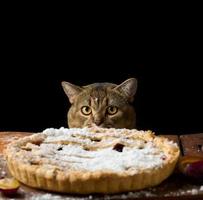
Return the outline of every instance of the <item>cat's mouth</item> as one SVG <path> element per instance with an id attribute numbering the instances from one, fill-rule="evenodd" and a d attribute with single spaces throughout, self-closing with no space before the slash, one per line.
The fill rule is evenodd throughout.
<path id="1" fill-rule="evenodd" d="M 99 125 L 97 125 L 94 123 L 92 124 L 87 124 L 87 127 L 91 128 L 89 127 L 95 127 L 106 128 L 110 128 L 114 127 L 110 124 L 107 124 L 103 123 Z"/>

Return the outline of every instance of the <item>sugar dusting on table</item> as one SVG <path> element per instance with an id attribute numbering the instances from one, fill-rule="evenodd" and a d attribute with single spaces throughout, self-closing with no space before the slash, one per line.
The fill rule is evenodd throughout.
<path id="1" fill-rule="evenodd" d="M 186 196 L 190 195 L 191 196 L 198 196 L 195 198 L 199 199 L 197 198 L 201 197 L 196 195 L 199 194 L 203 195 L 203 186 L 197 186 L 195 187 L 187 190 L 181 189 L 176 190 L 178 191 L 170 192 L 162 191 L 163 193 L 162 195 L 158 194 L 157 193 L 157 188 L 151 188 L 144 190 L 134 192 L 130 192 L 121 194 L 109 195 L 90 195 L 82 196 L 64 195 L 55 193 L 51 193 L 40 191 L 36 194 L 31 191 L 29 193 L 27 192 L 25 193 L 24 189 L 20 188 L 19 192 L 23 194 L 23 199 L 30 200 L 80 200 L 93 200 L 91 199 L 98 200 L 108 200 L 123 199 L 121 200 L 130 199 L 148 198 L 152 197 L 156 198 L 157 197 L 171 197 Z M 3 200 L 7 200 L 7 198 L 0 195 L 0 199 Z"/>

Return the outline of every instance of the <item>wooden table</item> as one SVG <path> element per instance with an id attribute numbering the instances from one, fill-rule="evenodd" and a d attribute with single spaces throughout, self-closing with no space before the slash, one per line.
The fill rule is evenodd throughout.
<path id="1" fill-rule="evenodd" d="M 87 200 L 96 199 L 100 200 L 104 199 L 108 200 L 121 199 L 134 199 L 160 200 L 164 200 L 190 199 L 203 199 L 203 185 L 196 183 L 192 182 L 181 174 L 174 172 L 170 177 L 159 185 L 159 186 L 139 191 L 120 194 L 114 195 L 97 195 L 79 196 L 63 194 L 53 193 L 48 192 L 31 188 L 26 186 L 22 184 L 16 196 L 13 197 L 13 199 L 40 200 L 50 199 L 51 200 Z M 198 134 L 184 135 L 179 136 L 175 135 L 164 135 L 179 144 L 183 156 L 184 155 L 203 155 L 203 132 Z M 34 133 L 22 132 L 0 132 L 0 178 L 4 176 L 10 176 L 8 171 L 6 167 L 6 163 L 3 157 L 3 149 L 5 149 L 7 144 L 12 141 L 19 138 L 33 134 Z M 0 200 L 8 199 L 1 194 L 0 194 Z"/>

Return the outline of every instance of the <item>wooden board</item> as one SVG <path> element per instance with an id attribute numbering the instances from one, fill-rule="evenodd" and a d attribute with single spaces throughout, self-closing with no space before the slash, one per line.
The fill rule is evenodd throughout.
<path id="1" fill-rule="evenodd" d="M 100 200 L 104 199 L 108 200 L 119 199 L 137 199 L 141 200 L 144 199 L 151 200 L 167 199 L 165 200 L 174 199 L 172 200 L 181 199 L 203 199 L 203 185 L 191 182 L 182 175 L 175 172 L 169 178 L 159 185 L 159 186 L 139 191 L 120 194 L 114 195 L 93 195 L 79 196 L 63 194 L 53 193 L 48 192 L 31 188 L 26 186 L 22 184 L 16 196 L 12 197 L 15 199 L 23 199 L 30 200 L 28 199 L 37 200 L 43 199 L 64 200 L 87 200 L 96 199 Z M 203 155 L 203 152 L 199 145 L 203 145 L 203 133 L 198 134 L 188 135 L 176 136 L 178 135 L 163 135 L 178 143 L 184 155 Z M 20 132 L 0 132 L 0 178 L 4 176 L 10 176 L 10 175 L 6 167 L 6 163 L 3 157 L 3 149 L 5 149 L 7 144 L 12 141 L 19 138 L 33 134 L 34 133 Z M 7 199 L 0 194 L 0 199 Z M 187 145 L 191 143 L 193 145 Z M 193 147 L 191 150 L 190 146 Z"/>
<path id="2" fill-rule="evenodd" d="M 31 135 L 33 133 L 23 132 L 0 132 L 0 153 L 4 152 L 3 151 L 3 149 L 5 149 L 7 144 L 10 143 L 10 142 L 25 136 Z"/>
<path id="3" fill-rule="evenodd" d="M 188 155 L 195 156 L 193 155 L 203 156 L 203 134 L 195 134 L 191 135 L 182 135 L 181 134 L 180 139 L 182 146 L 181 145 L 182 149 L 184 155 Z"/>

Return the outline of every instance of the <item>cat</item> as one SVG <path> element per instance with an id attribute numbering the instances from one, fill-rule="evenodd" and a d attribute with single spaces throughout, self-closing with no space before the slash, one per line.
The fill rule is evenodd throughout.
<path id="1" fill-rule="evenodd" d="M 134 98 L 137 88 L 137 79 L 131 78 L 118 85 L 111 83 L 94 83 L 89 85 L 83 86 L 78 86 L 64 81 L 61 83 L 65 93 L 68 97 L 71 104 L 70 108 L 67 115 L 68 123 L 69 128 L 79 128 L 97 126 L 107 128 L 126 128 L 131 129 L 135 128 L 136 122 L 136 114 L 134 109 L 131 103 L 133 102 Z"/>

